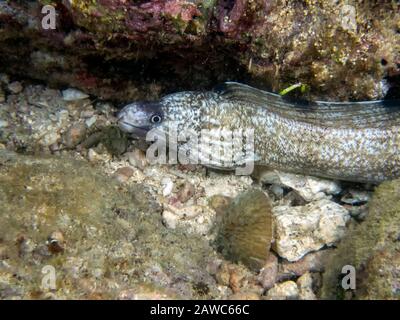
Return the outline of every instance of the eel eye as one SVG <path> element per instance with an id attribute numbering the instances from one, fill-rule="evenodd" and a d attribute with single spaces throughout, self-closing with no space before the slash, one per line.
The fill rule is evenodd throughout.
<path id="1" fill-rule="evenodd" d="M 152 115 L 150 121 L 155 124 L 160 123 L 162 119 L 161 116 L 160 116 L 156 114 L 154 115 Z"/>

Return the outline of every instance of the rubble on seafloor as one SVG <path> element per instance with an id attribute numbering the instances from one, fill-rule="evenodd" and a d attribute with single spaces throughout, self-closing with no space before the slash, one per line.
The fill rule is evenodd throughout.
<path id="1" fill-rule="evenodd" d="M 368 209 L 372 192 L 369 186 L 347 183 L 260 169 L 256 176 L 240 176 L 189 165 L 150 165 L 141 149 L 136 146 L 114 126 L 116 107 L 110 102 L 94 99 L 77 89 L 62 91 L 22 80 L 16 81 L 3 73 L 0 78 L 4 98 L 0 105 L 0 200 L 2 211 L 0 218 L 0 298 L 15 299 L 23 298 L 152 299 L 198 298 L 229 299 L 318 299 L 323 285 L 325 295 L 332 295 L 332 284 L 323 283 L 324 278 L 332 282 L 338 263 L 329 267 L 329 275 L 323 277 L 329 259 L 344 262 L 337 257 L 346 247 L 340 240 L 358 236 L 360 247 L 368 245 L 355 230 L 378 224 L 376 204 L 382 197 L 383 187 L 374 202 L 374 216 L 369 218 Z M 246 210 L 252 211 L 266 206 L 247 208 L 244 193 L 250 189 L 265 195 L 271 206 L 271 250 L 260 270 L 246 267 L 246 257 L 232 258 L 238 248 L 230 248 L 230 257 L 218 252 L 216 227 L 228 208 L 237 215 Z M 54 266 L 58 278 L 56 290 L 40 288 L 41 269 L 47 265 Z M 376 250 L 371 259 L 397 262 L 390 246 L 383 254 Z M 239 233 L 249 237 L 243 243 L 260 239 L 252 233 L 252 223 Z M 376 272 L 377 262 L 369 261 L 366 271 Z M 387 265 L 393 284 L 399 276 Z M 254 226 L 267 221 L 254 219 Z M 376 227 L 386 231 L 387 223 Z"/>

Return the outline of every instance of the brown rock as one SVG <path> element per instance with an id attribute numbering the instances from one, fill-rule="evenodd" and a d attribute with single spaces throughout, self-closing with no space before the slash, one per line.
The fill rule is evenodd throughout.
<path id="1" fill-rule="evenodd" d="M 118 169 L 117 169 L 115 173 L 115 176 L 118 181 L 122 183 L 123 183 L 127 182 L 129 178 L 133 175 L 134 171 L 132 168 L 128 167 L 122 167 Z"/>
<path id="2" fill-rule="evenodd" d="M 65 145 L 69 148 L 73 148 L 79 144 L 84 138 L 86 134 L 86 128 L 85 124 L 81 123 L 77 123 L 73 125 L 64 133 L 63 137 L 63 141 Z"/>
<path id="3" fill-rule="evenodd" d="M 240 288 L 240 282 L 242 278 L 241 275 L 233 270 L 232 271 L 230 275 L 229 282 L 229 286 L 231 289 L 233 293 L 238 293 Z"/>
<path id="4" fill-rule="evenodd" d="M 14 94 L 18 94 L 18 93 L 22 92 L 23 88 L 22 84 L 20 82 L 16 81 L 15 81 L 11 83 L 7 87 L 9 91 Z"/>
<path id="5" fill-rule="evenodd" d="M 227 263 L 222 263 L 219 268 L 216 274 L 215 275 L 216 280 L 218 284 L 226 286 L 229 286 L 230 274 L 230 269 Z"/>
<path id="6" fill-rule="evenodd" d="M 297 261 L 292 263 L 285 261 L 279 265 L 278 279 L 281 280 L 290 278 L 294 276 L 300 276 L 308 272 L 323 272 L 327 257 L 332 254 L 334 249 L 326 249 L 328 250 L 323 250 L 315 252 L 310 253 L 301 259 Z"/>
<path id="7" fill-rule="evenodd" d="M 195 189 L 193 185 L 189 182 L 185 181 L 179 188 L 177 195 L 178 200 L 182 203 L 186 203 L 190 198 L 192 198 L 195 192 Z"/>
<path id="8" fill-rule="evenodd" d="M 267 260 L 266 264 L 265 265 L 261 271 L 258 277 L 259 282 L 265 290 L 272 288 L 277 281 L 278 277 L 278 259 L 275 254 L 271 253 Z"/>
<path id="9" fill-rule="evenodd" d="M 148 161 L 146 157 L 146 155 L 143 151 L 139 149 L 135 149 L 134 151 L 127 153 L 129 163 L 133 166 L 138 168 L 142 170 L 148 165 Z"/>

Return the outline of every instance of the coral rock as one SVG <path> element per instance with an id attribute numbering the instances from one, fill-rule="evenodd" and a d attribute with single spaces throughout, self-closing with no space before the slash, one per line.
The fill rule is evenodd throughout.
<path id="1" fill-rule="evenodd" d="M 329 200 L 323 199 L 304 206 L 295 207 L 279 206 L 273 208 L 274 224 L 274 233 L 275 241 L 273 248 L 281 257 L 291 261 L 296 261 L 302 258 L 306 253 L 317 250 L 325 246 L 330 246 L 336 243 L 344 236 L 346 228 L 346 224 L 350 217 L 348 211 L 341 206 Z"/>

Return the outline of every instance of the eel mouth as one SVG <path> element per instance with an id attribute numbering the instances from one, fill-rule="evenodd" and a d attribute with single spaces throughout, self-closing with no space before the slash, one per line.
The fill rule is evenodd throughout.
<path id="1" fill-rule="evenodd" d="M 117 122 L 119 128 L 123 131 L 131 134 L 135 137 L 140 138 L 145 138 L 147 133 L 150 130 L 147 128 L 136 126 L 128 122 L 121 120 L 121 118 L 119 118 Z"/>

